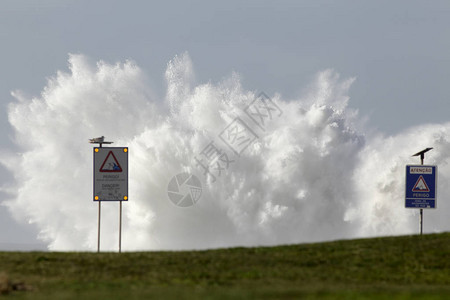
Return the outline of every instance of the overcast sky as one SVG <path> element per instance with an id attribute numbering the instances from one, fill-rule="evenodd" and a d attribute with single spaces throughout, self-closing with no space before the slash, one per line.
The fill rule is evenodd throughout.
<path id="1" fill-rule="evenodd" d="M 358 109 L 359 114 L 368 118 L 367 127 L 391 136 L 418 124 L 449 122 L 450 100 L 450 1 L 445 1 L 256 1 L 162 1 L 157 5 L 153 1 L 71 0 L 3 0 L 0 4 L 0 104 L 1 128 L 0 133 L 2 149 L 13 149 L 12 132 L 7 120 L 8 103 L 15 101 L 10 91 L 19 90 L 26 95 L 39 96 L 49 77 L 54 76 L 58 70 L 68 71 L 69 53 L 83 54 L 93 61 L 103 60 L 110 63 L 132 59 L 145 73 L 152 90 L 160 99 L 164 99 L 166 87 L 164 75 L 167 64 L 175 55 L 188 52 L 193 62 L 197 82 L 217 82 L 235 72 L 241 75 L 243 87 L 248 90 L 262 91 L 271 96 L 278 92 L 285 99 L 293 99 L 300 96 L 317 72 L 332 68 L 344 78 L 356 77 L 350 91 L 350 107 Z M 0 249 L 23 248 L 39 248 L 34 227 L 14 222 L 5 207 L 0 207 Z M 0 177 L 5 183 L 12 176 L 1 167 Z M 7 196 L 1 194 L 0 202 Z"/>

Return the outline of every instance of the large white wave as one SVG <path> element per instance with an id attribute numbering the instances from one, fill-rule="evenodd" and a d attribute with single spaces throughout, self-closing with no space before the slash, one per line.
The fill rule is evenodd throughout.
<path id="1" fill-rule="evenodd" d="M 444 198 L 450 191 L 446 184 L 449 171 L 450 144 L 449 140 L 450 124 L 418 126 L 398 135 L 364 134 L 359 115 L 348 107 L 348 91 L 354 79 L 342 79 L 332 70 L 321 71 L 302 98 L 287 101 L 276 95 L 265 96 L 243 88 L 236 73 L 216 84 L 210 83 L 194 85 L 192 61 L 186 53 L 169 62 L 166 73 L 167 94 L 165 99 L 155 99 L 140 68 L 130 61 L 113 65 L 103 62 L 92 65 L 83 55 L 69 55 L 70 73 L 60 72 L 51 78 L 39 97 L 29 99 L 16 92 L 12 95 L 18 100 L 10 104 L 8 116 L 19 152 L 2 155 L 1 162 L 14 175 L 15 183 L 2 188 L 10 194 L 10 199 L 4 202 L 16 218 L 36 224 L 40 231 L 40 238 L 48 244 L 50 250 L 95 250 L 97 245 L 97 203 L 92 202 L 92 145 L 88 144 L 88 138 L 104 135 L 117 146 L 129 146 L 129 201 L 123 204 L 124 213 L 122 246 L 124 250 L 185 249 L 283 244 L 379 235 L 394 235 L 418 232 L 418 211 L 404 208 L 405 164 L 418 163 L 410 154 L 429 146 L 435 148 L 427 157 L 426 163 L 439 165 L 438 209 L 425 211 L 425 232 L 450 230 L 450 203 Z M 195 205 L 184 207 L 176 206 L 168 197 L 168 184 L 174 176 L 181 173 L 193 174 L 201 181 L 202 193 Z M 102 203 L 102 250 L 116 250 L 118 241 L 118 202 Z M 219 154 L 214 162 L 208 160 L 212 154 Z"/>

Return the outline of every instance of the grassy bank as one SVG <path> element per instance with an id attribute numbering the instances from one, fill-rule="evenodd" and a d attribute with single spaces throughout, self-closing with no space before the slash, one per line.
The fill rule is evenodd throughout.
<path id="1" fill-rule="evenodd" d="M 22 299 L 71 299 L 75 298 L 92 299 L 141 299 L 145 297 L 180 299 L 200 298 L 205 299 L 299 298 L 314 299 L 450 299 L 450 233 L 419 236 L 409 236 L 369 239 L 274 247 L 239 248 L 203 251 L 115 253 L 92 253 L 0 252 L 0 290 L 4 290 L 3 297 Z"/>

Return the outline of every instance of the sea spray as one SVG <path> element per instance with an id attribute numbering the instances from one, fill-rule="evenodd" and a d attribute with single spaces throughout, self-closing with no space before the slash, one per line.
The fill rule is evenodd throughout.
<path id="1" fill-rule="evenodd" d="M 60 71 L 48 81 L 40 96 L 30 99 L 24 97 L 18 92 L 13 93 L 18 101 L 10 104 L 8 116 L 19 151 L 0 159 L 15 177 L 14 186 L 3 187 L 11 196 L 4 203 L 18 220 L 27 220 L 39 227 L 41 239 L 48 243 L 50 250 L 96 250 L 97 206 L 92 200 L 92 150 L 87 138 L 104 135 L 117 146 L 129 146 L 129 201 L 123 204 L 124 212 L 122 250 L 193 249 L 239 246 L 271 245 L 379 235 L 416 233 L 417 211 L 404 209 L 404 165 L 415 162 L 409 155 L 426 146 L 435 147 L 426 162 L 439 165 L 438 210 L 425 212 L 425 231 L 444 231 L 450 229 L 449 204 L 445 200 L 450 144 L 448 138 L 450 124 L 419 126 L 393 137 L 386 137 L 379 133 L 369 135 L 356 125 L 360 123 L 358 114 L 348 106 L 348 91 L 354 79 L 342 79 L 332 69 L 320 72 L 302 97 L 287 102 L 279 95 L 263 95 L 264 87 L 259 91 L 246 91 L 241 85 L 237 73 L 218 83 L 194 84 L 192 62 L 186 53 L 169 62 L 166 73 L 167 93 L 164 99 L 159 99 L 148 89 L 143 72 L 133 61 L 111 64 L 103 62 L 91 65 L 83 55 L 69 55 L 69 72 Z M 168 189 L 170 181 L 179 174 L 189 174 L 198 178 L 201 195 L 192 205 L 180 207 L 169 198 Z M 102 250 L 117 249 L 118 203 L 104 203 L 102 207 Z M 226 138 L 235 124 L 254 133 L 245 148 L 234 149 Z M 250 106 L 262 96 L 277 109 L 262 127 Z M 226 154 L 230 164 L 219 173 L 212 166 L 209 174 L 199 161 L 206 162 L 202 153 L 206 148 L 220 156 L 223 164 Z"/>

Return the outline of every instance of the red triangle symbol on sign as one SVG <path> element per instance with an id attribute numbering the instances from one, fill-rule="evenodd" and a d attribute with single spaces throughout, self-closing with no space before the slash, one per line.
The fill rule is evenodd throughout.
<path id="1" fill-rule="evenodd" d="M 118 162 L 113 152 L 114 151 L 109 151 L 109 152 L 104 161 L 99 171 L 102 172 L 122 172 L 122 168 Z"/>
<path id="2" fill-rule="evenodd" d="M 423 177 L 424 176 L 420 176 L 417 181 L 413 188 L 412 192 L 430 192 L 430 190 L 425 181 Z"/>

